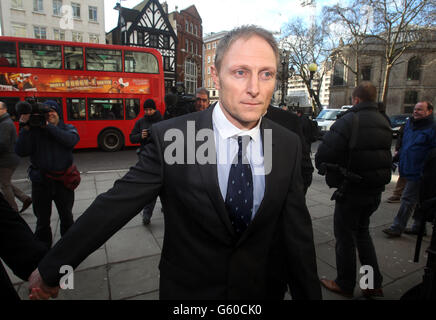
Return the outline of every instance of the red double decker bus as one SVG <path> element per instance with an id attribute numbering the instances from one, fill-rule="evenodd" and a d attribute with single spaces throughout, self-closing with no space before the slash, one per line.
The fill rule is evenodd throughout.
<path id="1" fill-rule="evenodd" d="M 159 111 L 164 114 L 164 80 L 161 54 L 155 49 L 73 42 L 7 37 L 0 37 L 0 100 L 7 104 L 9 113 L 14 120 L 18 121 L 15 106 L 18 101 L 33 97 L 39 102 L 54 100 L 63 106 L 63 122 L 73 124 L 79 132 L 80 141 L 75 148 L 92 148 L 99 147 L 107 151 L 116 151 L 131 144 L 128 137 L 135 123 L 144 113 L 142 106 L 145 100 L 150 98 L 154 100 Z"/>

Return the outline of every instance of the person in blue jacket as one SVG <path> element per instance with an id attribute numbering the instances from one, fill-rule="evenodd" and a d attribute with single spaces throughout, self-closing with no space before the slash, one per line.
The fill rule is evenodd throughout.
<path id="1" fill-rule="evenodd" d="M 398 212 L 391 226 L 383 231 L 388 237 L 399 237 L 403 232 L 407 234 L 417 234 L 420 227 L 420 218 L 414 214 L 412 228 L 406 228 L 408 220 L 414 210 L 419 199 L 419 189 L 421 177 L 425 160 L 431 149 L 436 148 L 436 128 L 433 115 L 433 105 L 427 101 L 422 101 L 415 105 L 412 117 L 405 124 L 401 147 L 399 151 L 399 172 L 401 177 L 405 178 L 407 182 L 401 198 L 401 204 Z"/>
<path id="2" fill-rule="evenodd" d="M 33 211 L 37 219 L 35 234 L 36 239 L 42 241 L 50 248 L 52 244 L 52 233 L 50 225 L 50 221 L 52 206 L 52 201 L 54 201 L 60 218 L 60 232 L 62 237 L 74 222 L 72 213 L 72 209 L 74 202 L 74 191 L 65 187 L 62 181 L 55 180 L 46 176 L 58 172 L 65 172 L 73 163 L 73 157 L 72 152 L 74 147 L 78 142 L 80 138 L 76 129 L 73 125 L 66 124 L 61 120 L 62 114 L 62 110 L 58 103 L 49 99 L 43 104 L 50 108 L 47 117 L 46 125 L 39 127 L 30 126 L 29 123 L 30 114 L 22 114 L 20 117 L 20 130 L 15 149 L 16 153 L 21 157 L 30 156 L 31 164 L 28 171 L 32 186 Z"/>

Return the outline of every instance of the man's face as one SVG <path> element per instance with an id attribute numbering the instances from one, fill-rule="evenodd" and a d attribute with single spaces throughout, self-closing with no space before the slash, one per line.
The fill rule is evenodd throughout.
<path id="1" fill-rule="evenodd" d="M 51 109 L 48 114 L 48 123 L 53 124 L 51 125 L 57 126 L 59 122 L 59 116 L 57 112 L 55 110 Z"/>
<path id="2" fill-rule="evenodd" d="M 241 129 L 251 129 L 257 124 L 259 119 L 265 114 L 271 99 L 275 85 L 275 79 L 277 68 L 276 57 L 272 48 L 265 40 L 257 36 L 253 36 L 247 39 L 242 38 L 235 41 L 228 50 L 223 57 L 219 73 L 216 68 L 212 65 L 212 74 L 216 88 L 220 90 L 219 95 L 220 104 L 226 117 L 232 124 Z"/>
<path id="3" fill-rule="evenodd" d="M 430 110 L 428 110 L 427 104 L 424 102 L 420 102 L 415 105 L 413 113 L 413 117 L 416 121 L 417 120 L 427 117 L 428 116 L 433 112 Z"/>
<path id="4" fill-rule="evenodd" d="M 207 94 L 203 93 L 198 93 L 196 94 L 195 107 L 197 111 L 202 111 L 206 109 L 209 105 L 209 100 Z"/>
<path id="5" fill-rule="evenodd" d="M 5 104 L 1 103 L 0 104 L 0 116 L 4 115 L 7 111 L 7 108 Z"/>
<path id="6" fill-rule="evenodd" d="M 148 116 L 149 116 L 153 115 L 156 111 L 156 110 L 151 108 L 147 108 L 145 109 L 144 110 L 144 114 Z"/>

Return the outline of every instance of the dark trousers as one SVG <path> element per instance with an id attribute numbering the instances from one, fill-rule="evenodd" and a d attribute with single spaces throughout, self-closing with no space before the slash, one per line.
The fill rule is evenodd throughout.
<path id="1" fill-rule="evenodd" d="M 336 257 L 337 275 L 336 282 L 341 289 L 349 293 L 353 293 L 356 282 L 356 247 L 357 249 L 361 265 L 368 265 L 373 268 L 374 276 L 374 288 L 381 288 L 382 282 L 382 276 L 379 269 L 376 253 L 369 231 L 370 216 L 377 210 L 381 200 L 381 194 L 375 195 L 352 195 L 346 194 L 346 200 L 336 201 L 334 216 L 334 233 L 336 240 Z"/>
<path id="2" fill-rule="evenodd" d="M 45 179 L 42 183 L 32 182 L 32 187 L 33 209 L 34 213 L 37 218 L 37 223 L 35 233 L 35 237 L 46 244 L 50 248 L 52 244 L 52 234 L 50 222 L 52 207 L 52 200 L 55 204 L 60 218 L 60 232 L 62 237 L 64 235 L 74 222 L 72 212 L 74 201 L 74 191 L 65 188 L 62 182 L 49 179 Z"/>

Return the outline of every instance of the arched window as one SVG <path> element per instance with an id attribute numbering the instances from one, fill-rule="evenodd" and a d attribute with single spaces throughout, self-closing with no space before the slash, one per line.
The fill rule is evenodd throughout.
<path id="1" fill-rule="evenodd" d="M 407 80 L 420 80 L 421 63 L 421 59 L 420 58 L 415 56 L 410 59 L 408 63 L 407 74 Z"/>

